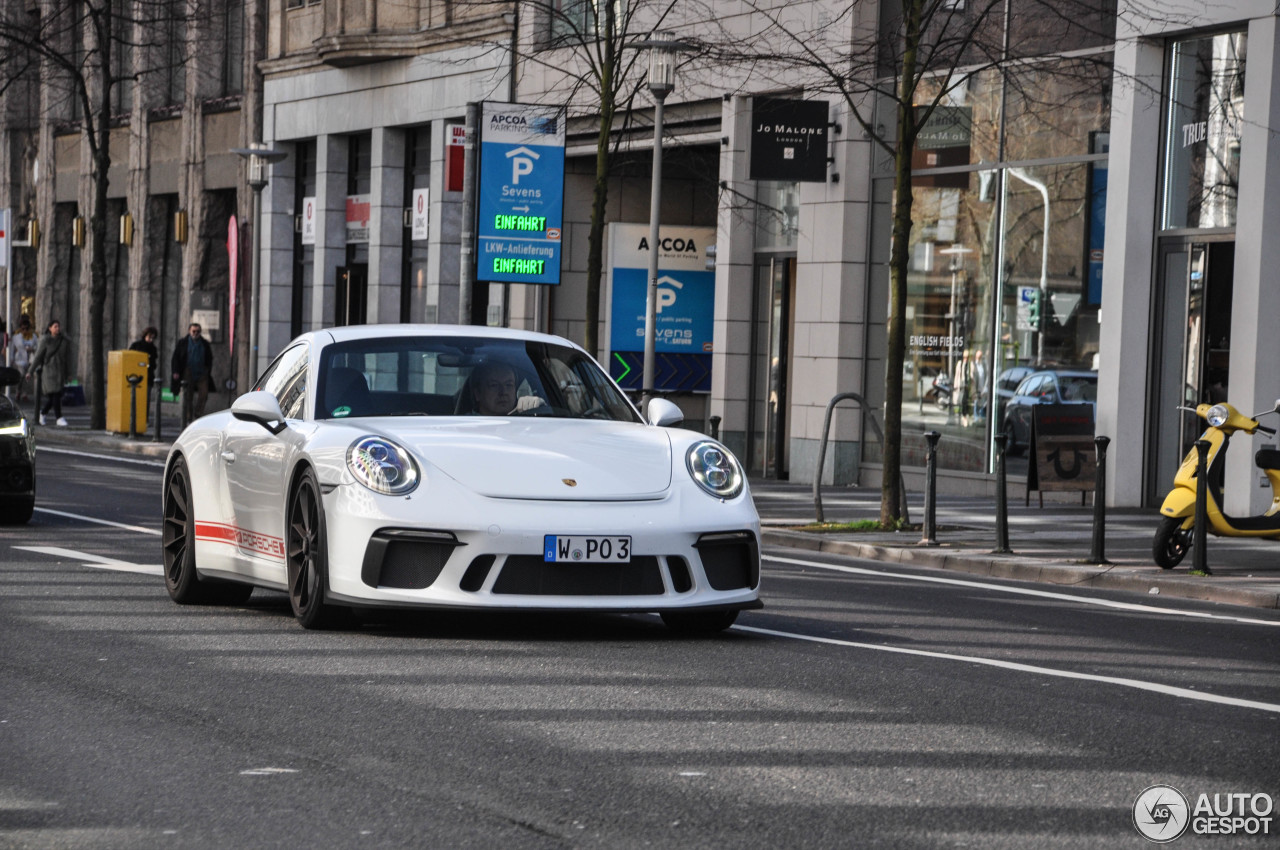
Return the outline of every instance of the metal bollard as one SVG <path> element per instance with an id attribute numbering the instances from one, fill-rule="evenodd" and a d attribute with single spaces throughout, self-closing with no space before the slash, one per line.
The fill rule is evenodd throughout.
<path id="1" fill-rule="evenodd" d="M 1205 440 L 1197 440 L 1194 445 L 1197 452 L 1196 495 L 1193 536 L 1193 569 L 1204 574 L 1211 574 L 1207 561 L 1207 456 L 1212 444 Z"/>
<path id="2" fill-rule="evenodd" d="M 1012 554 L 1009 542 L 1007 485 L 1006 476 L 1007 433 L 1000 433 L 993 436 L 997 448 L 996 463 L 996 547 L 991 554 Z"/>
<path id="3" fill-rule="evenodd" d="M 1106 479 L 1106 452 L 1111 438 L 1104 436 L 1097 436 L 1094 441 L 1096 448 L 1096 459 L 1094 501 L 1093 531 L 1091 552 L 1089 558 L 1090 563 L 1101 565 L 1109 563 L 1105 557 L 1105 530 L 1106 516 L 1105 501 Z"/>
<path id="4" fill-rule="evenodd" d="M 152 442 L 158 442 L 162 440 L 162 400 L 163 390 L 161 385 L 158 383 L 153 387 L 149 387 L 149 393 L 154 389 L 155 397 L 155 414 L 154 419 L 155 425 L 153 433 Z"/>
<path id="5" fill-rule="evenodd" d="M 719 440 L 719 428 L 722 418 L 717 415 L 710 416 L 710 426 L 712 439 Z"/>
<path id="6" fill-rule="evenodd" d="M 929 447 L 928 451 L 926 473 L 925 508 L 923 527 L 923 535 L 919 545 L 928 546 L 934 546 L 938 545 L 936 538 L 936 479 L 937 447 L 941 434 L 936 431 L 929 431 L 924 434 L 928 442 Z"/>
<path id="7" fill-rule="evenodd" d="M 130 414 L 129 439 L 136 439 L 137 435 L 137 388 L 142 379 L 141 375 L 129 375 L 126 379 L 130 386 Z"/>

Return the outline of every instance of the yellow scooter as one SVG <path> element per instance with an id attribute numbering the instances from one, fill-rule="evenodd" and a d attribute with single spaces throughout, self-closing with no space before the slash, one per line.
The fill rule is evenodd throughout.
<path id="1" fill-rule="evenodd" d="M 1272 489 L 1273 500 L 1269 509 L 1264 515 L 1241 518 L 1230 517 L 1221 510 L 1221 491 L 1214 481 L 1215 463 L 1224 456 L 1229 438 L 1238 431 L 1252 435 L 1259 431 L 1274 435 L 1277 430 L 1260 425 L 1256 418 L 1269 413 L 1280 413 L 1280 398 L 1273 410 L 1246 417 L 1229 404 L 1202 404 L 1194 408 L 1184 407 L 1179 409 L 1193 411 L 1206 420 L 1208 427 L 1200 438 L 1211 443 L 1206 459 L 1208 532 L 1221 536 L 1240 537 L 1280 538 L 1280 450 L 1261 450 L 1255 454 L 1255 465 L 1264 471 Z M 1198 452 L 1193 447 L 1184 459 L 1175 477 L 1174 486 L 1162 504 L 1160 522 L 1153 541 L 1153 559 L 1164 570 L 1176 567 L 1192 547 L 1198 460 Z"/>

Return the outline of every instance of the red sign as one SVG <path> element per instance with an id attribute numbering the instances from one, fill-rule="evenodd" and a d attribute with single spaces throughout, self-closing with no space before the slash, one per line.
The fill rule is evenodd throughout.
<path id="1" fill-rule="evenodd" d="M 446 191 L 457 192 L 464 190 L 466 129 L 464 125 L 453 124 L 447 125 L 446 166 Z"/>

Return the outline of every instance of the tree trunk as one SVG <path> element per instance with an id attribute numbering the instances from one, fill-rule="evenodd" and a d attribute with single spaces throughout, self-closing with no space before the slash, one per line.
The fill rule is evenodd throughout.
<path id="1" fill-rule="evenodd" d="M 890 268 L 890 304 L 886 340 L 885 441 L 880 518 L 883 525 L 896 524 L 902 517 L 901 507 L 904 495 L 901 483 L 903 368 L 905 357 L 905 314 L 910 251 L 909 244 L 912 222 L 911 160 L 916 138 L 916 126 L 913 102 L 923 0 L 910 0 L 905 6 L 903 58 L 898 97 L 898 130 L 895 157 L 895 181 Z"/>

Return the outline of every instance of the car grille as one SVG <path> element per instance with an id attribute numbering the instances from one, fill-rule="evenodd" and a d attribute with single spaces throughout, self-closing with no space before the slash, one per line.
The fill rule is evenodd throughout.
<path id="1" fill-rule="evenodd" d="M 653 556 L 636 556 L 627 564 L 589 564 L 545 562 L 541 555 L 513 555 L 507 557 L 493 586 L 494 594 L 515 594 L 541 596 L 579 596 L 592 595 L 607 596 L 662 595 L 665 591 L 657 558 Z"/>
<path id="2" fill-rule="evenodd" d="M 755 537 L 751 532 L 744 531 L 703 535 L 695 545 L 702 561 L 703 569 L 712 588 L 720 591 L 756 587 L 759 580 L 759 552 Z"/>
<path id="3" fill-rule="evenodd" d="M 406 589 L 423 589 L 429 587 L 438 577 L 458 542 L 452 534 L 445 532 L 427 532 L 408 530 L 384 529 L 372 534 L 362 567 L 362 580 L 367 586 Z"/>

